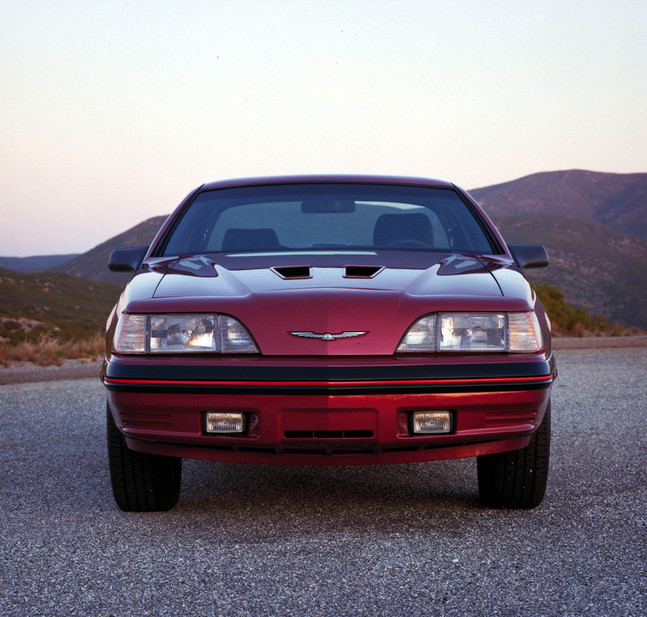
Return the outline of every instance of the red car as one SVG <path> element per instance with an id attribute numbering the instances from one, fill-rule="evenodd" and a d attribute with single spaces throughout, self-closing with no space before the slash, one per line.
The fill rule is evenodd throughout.
<path id="1" fill-rule="evenodd" d="M 112 270 L 135 272 L 108 319 L 106 356 L 101 375 L 108 397 L 107 428 L 110 469 L 115 500 L 122 510 L 168 510 L 179 500 L 182 457 L 234 462 L 321 465 L 404 463 L 477 456 L 479 499 L 489 507 L 533 508 L 542 501 L 547 480 L 550 438 L 550 390 L 557 373 L 551 349 L 550 322 L 541 304 L 520 270 L 548 265 L 545 248 L 533 245 L 508 245 L 469 194 L 448 182 L 414 178 L 351 176 L 314 176 L 249 179 L 205 184 L 190 194 L 165 223 L 150 246 L 114 250 L 109 265 Z"/>

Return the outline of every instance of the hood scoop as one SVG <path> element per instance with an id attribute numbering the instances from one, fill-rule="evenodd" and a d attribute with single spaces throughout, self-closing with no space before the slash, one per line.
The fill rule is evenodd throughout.
<path id="1" fill-rule="evenodd" d="M 277 266 L 270 269 L 281 278 L 285 280 L 306 279 L 312 278 L 312 268 L 309 266 Z M 347 265 L 343 269 L 343 277 L 357 279 L 369 279 L 373 278 L 383 270 L 384 266 Z"/>
<path id="2" fill-rule="evenodd" d="M 286 266 L 282 267 L 274 267 L 270 269 L 283 279 L 293 280 L 294 279 L 307 279 L 311 278 L 311 271 L 309 266 Z"/>
<path id="3" fill-rule="evenodd" d="M 344 278 L 373 278 L 380 272 L 384 269 L 382 266 L 368 266 L 360 265 L 356 266 L 350 265 L 344 268 L 345 272 L 344 273 Z"/>

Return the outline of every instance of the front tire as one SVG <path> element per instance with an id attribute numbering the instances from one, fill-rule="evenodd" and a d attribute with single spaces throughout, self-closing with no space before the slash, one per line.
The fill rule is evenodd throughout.
<path id="1" fill-rule="evenodd" d="M 123 436 L 114 421 L 112 413 L 108 405 L 107 410 L 107 440 L 110 475 L 114 498 L 119 508 L 125 511 L 167 511 L 174 507 L 178 501 L 180 492 L 182 459 L 137 452 L 129 449 Z"/>
<path id="2" fill-rule="evenodd" d="M 529 443 L 525 448 L 515 451 L 477 457 L 477 467 L 480 502 L 486 507 L 503 508 L 521 508 L 530 509 L 539 505 L 544 497 L 548 475 L 551 429 L 551 406 L 549 401 L 542 423 L 533 434 Z"/>

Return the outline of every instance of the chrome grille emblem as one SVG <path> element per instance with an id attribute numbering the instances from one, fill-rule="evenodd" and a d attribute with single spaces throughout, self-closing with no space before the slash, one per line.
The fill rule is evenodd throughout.
<path id="1" fill-rule="evenodd" d="M 294 331 L 290 333 L 291 335 L 306 338 L 318 339 L 325 341 L 332 341 L 343 338 L 348 338 L 361 336 L 368 333 L 365 331 L 349 331 L 337 333 L 319 333 L 303 331 Z"/>

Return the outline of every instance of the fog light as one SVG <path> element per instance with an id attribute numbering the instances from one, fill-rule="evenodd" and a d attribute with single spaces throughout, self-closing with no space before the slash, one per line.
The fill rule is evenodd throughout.
<path id="1" fill-rule="evenodd" d="M 246 429 L 245 414 L 241 412 L 207 412 L 205 415 L 205 430 L 207 433 L 222 434 L 227 434 L 244 433 Z"/>
<path id="2" fill-rule="evenodd" d="M 411 413 L 411 432 L 414 434 L 446 434 L 451 432 L 452 428 L 452 423 L 451 421 L 452 415 L 450 411 L 416 411 Z"/>

